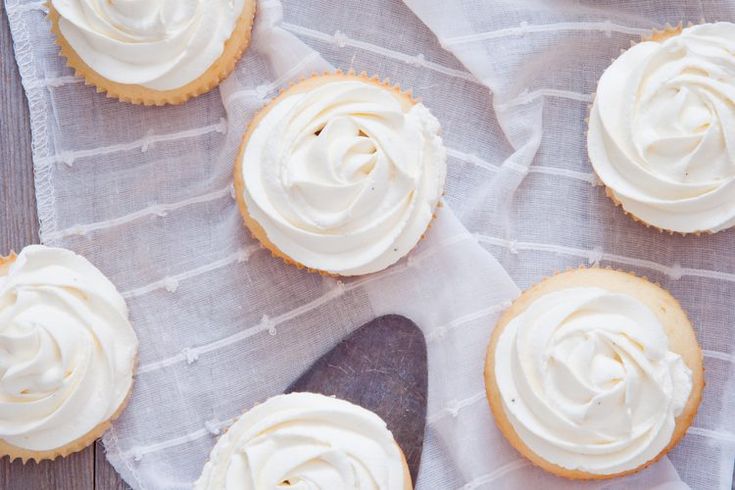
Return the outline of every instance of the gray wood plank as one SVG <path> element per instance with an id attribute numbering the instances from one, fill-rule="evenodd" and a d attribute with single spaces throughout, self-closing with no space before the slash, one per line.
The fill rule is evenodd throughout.
<path id="1" fill-rule="evenodd" d="M 119 475 L 109 463 L 105 457 L 104 448 L 100 441 L 95 446 L 95 479 L 94 483 L 96 489 L 105 490 L 128 490 L 130 488 L 122 479 Z"/>
<path id="2" fill-rule="evenodd" d="M 45 461 L 39 464 L 31 463 L 24 465 L 17 461 L 10 465 L 5 457 L 0 466 L 0 487 L 4 490 L 85 490 L 94 488 L 94 447 L 89 447 L 83 451 L 55 461 Z"/>
<path id="3" fill-rule="evenodd" d="M 38 242 L 38 229 L 33 181 L 30 129 L 27 105 L 12 52 L 12 43 L 6 14 L 2 3 L 0 4 L 0 67 L 0 194 L 3 204 L 0 210 L 0 254 L 4 255 L 11 249 L 21 249 L 25 244 Z"/>

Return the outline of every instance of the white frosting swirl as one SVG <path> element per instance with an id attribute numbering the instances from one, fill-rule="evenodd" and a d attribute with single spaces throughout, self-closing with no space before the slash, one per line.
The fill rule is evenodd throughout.
<path id="1" fill-rule="evenodd" d="M 568 469 L 603 475 L 631 470 L 653 459 L 670 443 L 675 426 L 675 419 L 683 410 L 692 388 L 692 373 L 679 355 L 669 351 L 668 337 L 653 311 L 633 297 L 596 288 L 573 288 L 549 293 L 537 299 L 507 324 L 498 341 L 495 353 L 495 374 L 505 412 L 519 437 L 534 453 L 549 462 Z"/>
<path id="2" fill-rule="evenodd" d="M 131 387 L 133 366 L 137 349 L 137 338 L 129 322 L 125 302 L 112 283 L 97 269 L 84 258 L 66 250 L 41 246 L 29 246 L 24 249 L 10 266 L 0 267 L 0 439 L 16 447 L 32 451 L 47 451 L 62 447 L 87 434 L 100 424 L 112 417 L 124 401 Z"/>
<path id="3" fill-rule="evenodd" d="M 294 393 L 271 398 L 242 415 L 215 445 L 199 479 L 195 484 L 195 490 L 257 490 L 283 488 L 298 490 L 404 490 L 406 478 L 401 453 L 384 421 L 372 412 L 343 400 L 312 393 Z"/>
<path id="4" fill-rule="evenodd" d="M 307 267 L 342 275 L 357 275 L 379 271 L 393 264 L 413 248 L 427 229 L 442 193 L 446 172 L 446 152 L 439 135 L 439 123 L 421 103 L 410 105 L 393 92 L 366 81 L 352 79 L 326 82 L 307 92 L 290 94 L 270 109 L 251 134 L 244 152 L 242 166 L 245 200 L 250 216 L 263 227 L 269 240 L 285 254 Z"/>
<path id="5" fill-rule="evenodd" d="M 197 79 L 223 54 L 225 42 L 231 37 L 243 9 L 245 0 L 51 0 L 52 6 L 60 14 L 59 27 L 65 39 L 84 62 L 96 72 L 109 80 L 124 84 L 133 84 L 160 91 L 180 88 Z"/>
<path id="6" fill-rule="evenodd" d="M 735 23 L 721 22 L 690 27 L 665 40 L 641 42 L 623 53 L 605 72 L 600 80 L 591 114 L 588 141 L 589 156 L 595 171 L 625 209 L 642 220 L 659 228 L 685 233 L 701 231 L 717 231 L 735 225 Z"/>

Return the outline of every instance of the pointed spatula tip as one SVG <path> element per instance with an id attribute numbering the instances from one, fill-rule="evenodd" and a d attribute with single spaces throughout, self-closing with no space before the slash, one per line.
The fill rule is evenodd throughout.
<path id="1" fill-rule="evenodd" d="M 340 398 L 354 403 L 374 412 L 384 420 L 405 455 L 413 481 L 416 481 L 421 458 L 425 428 L 428 381 L 427 351 L 425 338 L 422 332 L 414 322 L 400 315 L 391 314 L 376 318 L 357 329 L 314 363 L 301 377 L 288 387 L 285 393 L 298 392 L 312 392 Z"/>

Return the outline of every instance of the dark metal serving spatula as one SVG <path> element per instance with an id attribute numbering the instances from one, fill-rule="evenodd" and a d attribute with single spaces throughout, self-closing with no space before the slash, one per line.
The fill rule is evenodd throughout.
<path id="1" fill-rule="evenodd" d="M 399 315 L 387 315 L 375 319 L 359 328 L 316 362 L 297 380 L 285 392 L 312 392 L 340 398 L 361 406 L 374 412 L 384 419 L 406 457 L 412 478 L 416 482 L 422 450 L 426 417 L 427 385 L 427 353 L 424 335 L 412 321 Z"/>

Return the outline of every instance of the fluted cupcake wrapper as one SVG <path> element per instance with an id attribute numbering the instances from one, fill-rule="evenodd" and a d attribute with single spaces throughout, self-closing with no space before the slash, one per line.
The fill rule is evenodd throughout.
<path id="1" fill-rule="evenodd" d="M 256 7 L 256 0 L 246 0 L 245 5 L 232 34 L 225 44 L 222 55 L 201 75 L 195 80 L 180 88 L 162 91 L 152 89 L 139 85 L 117 83 L 102 76 L 84 62 L 64 37 L 59 28 L 59 15 L 51 3 L 47 1 L 48 14 L 51 24 L 51 29 L 55 37 L 55 42 L 60 48 L 60 55 L 67 60 L 67 65 L 74 70 L 75 75 L 84 79 L 86 85 L 95 87 L 98 93 L 104 93 L 110 98 L 115 98 L 123 102 L 139 105 L 152 106 L 175 105 L 181 104 L 192 98 L 211 91 L 232 73 L 238 61 L 250 43 Z"/>
<path id="2" fill-rule="evenodd" d="M 637 473 L 657 462 L 679 443 L 693 422 L 700 405 L 705 384 L 704 377 L 703 355 L 687 313 L 673 295 L 657 283 L 650 281 L 644 276 L 610 267 L 591 267 L 582 266 L 568 268 L 545 277 L 521 293 L 500 317 L 495 326 L 487 349 L 484 368 L 484 375 L 486 394 L 496 424 L 503 435 L 514 448 L 534 465 L 552 474 L 574 480 L 601 480 L 621 477 Z M 633 469 L 613 474 L 596 474 L 564 468 L 544 459 L 525 444 L 515 431 L 503 407 L 499 388 L 495 376 L 495 351 L 502 332 L 511 320 L 524 311 L 533 301 L 546 294 L 570 287 L 598 287 L 602 284 L 613 284 L 625 279 L 631 280 L 625 289 L 642 301 L 641 295 L 657 295 L 659 311 L 645 301 L 644 302 L 664 324 L 669 324 L 678 335 L 668 334 L 671 350 L 682 355 L 693 374 L 693 384 L 688 401 L 683 411 L 676 419 L 676 426 L 669 444 L 653 458 Z M 609 276 L 605 278 L 591 276 L 585 279 L 580 276 L 591 273 Z M 687 341 L 691 338 L 695 339 L 694 345 Z M 619 283 L 615 290 L 623 288 Z M 676 321 L 676 329 L 671 325 Z"/>
<path id="3" fill-rule="evenodd" d="M 117 419 L 127 407 L 132 391 L 132 384 L 131 389 L 115 413 L 107 420 L 99 424 L 85 435 L 61 447 L 44 451 L 36 451 L 20 448 L 0 439 L 0 457 L 8 456 L 11 462 L 19 458 L 25 464 L 30 461 L 37 463 L 47 460 L 54 460 L 60 457 L 65 457 L 69 455 L 83 450 L 90 446 L 106 432 L 111 426 L 113 421 Z"/>
<path id="4" fill-rule="evenodd" d="M 8 456 L 11 462 L 19 458 L 24 464 L 30 461 L 39 462 L 46 460 L 52 460 L 72 454 L 81 451 L 90 446 L 106 432 L 111 426 L 113 421 L 117 419 L 126 408 L 132 393 L 133 382 L 131 385 L 130 390 L 113 415 L 109 418 L 99 424 L 83 436 L 60 447 L 43 451 L 37 451 L 21 448 L 4 441 L 0 435 L 0 458 Z M 0 274 L 13 264 L 17 257 L 16 253 L 11 251 L 8 256 L 0 256 Z M 138 362 L 137 357 L 133 360 L 132 371 L 134 374 Z"/>
<path id="5" fill-rule="evenodd" d="M 697 236 L 717 233 L 711 230 L 700 230 L 692 232 L 682 232 L 659 227 L 655 225 L 651 224 L 635 215 L 634 213 L 625 208 L 624 204 L 617 198 L 613 190 L 609 187 L 599 178 L 605 188 L 606 196 L 630 218 L 635 222 L 640 224 L 650 229 L 656 230 L 661 233 L 665 233 L 682 236 L 692 235 Z M 652 29 L 650 33 L 641 36 L 641 42 L 653 41 L 660 42 L 680 34 L 684 28 L 684 24 L 681 22 L 674 26 L 668 23 L 661 29 Z M 585 135 L 585 142 L 588 141 L 589 124 L 592 108 L 592 104 L 590 104 L 587 111 L 588 115 L 585 121 L 587 124 L 587 131 Z M 631 47 L 635 46 L 639 42 L 631 41 Z M 690 27 L 697 24 L 689 22 L 686 27 Z M 621 49 L 621 54 L 626 51 Z M 613 58 L 612 62 L 616 61 Z"/>
<path id="6" fill-rule="evenodd" d="M 280 250 L 269 240 L 263 227 L 254 219 L 249 214 L 244 196 L 245 184 L 242 172 L 242 166 L 243 158 L 247 144 L 256 127 L 262 119 L 271 109 L 288 95 L 309 90 L 326 82 L 338 80 L 359 80 L 370 83 L 392 92 L 400 98 L 408 105 L 414 105 L 421 102 L 414 98 L 411 90 L 404 90 L 397 84 L 393 84 L 387 79 L 382 79 L 376 75 L 372 77 L 365 72 L 358 73 L 353 70 L 346 71 L 338 70 L 332 72 L 315 73 L 310 76 L 301 78 L 285 87 L 280 89 L 278 95 L 264 106 L 251 120 L 243 137 L 234 168 L 234 186 L 237 203 L 245 224 L 250 232 L 258 241 L 262 247 L 270 251 L 271 255 L 282 260 L 288 264 L 307 271 L 321 274 L 322 276 L 338 278 L 339 274 L 308 267 L 296 261 Z M 432 225 L 442 201 L 440 200 L 436 207 L 431 221 L 421 238 L 422 241 Z"/>
<path id="7" fill-rule="evenodd" d="M 412 490 L 413 488 L 410 471 L 405 454 L 400 446 L 396 441 L 395 444 L 399 452 L 404 472 L 404 490 Z M 221 439 L 228 437 L 228 433 L 231 428 L 231 425 L 218 436 L 213 448 L 217 448 Z M 213 449 L 213 452 L 209 454 L 207 461 L 203 467 L 212 462 L 216 454 L 216 449 Z M 244 413 L 245 413 L 266 402 L 256 403 L 256 404 Z"/>

